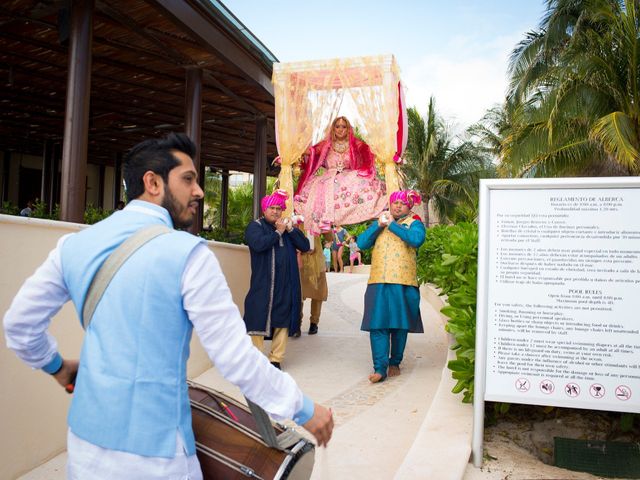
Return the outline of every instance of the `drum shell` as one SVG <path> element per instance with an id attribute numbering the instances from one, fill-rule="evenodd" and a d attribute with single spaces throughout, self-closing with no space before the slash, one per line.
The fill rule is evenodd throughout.
<path id="1" fill-rule="evenodd" d="M 298 434 L 299 440 L 290 448 L 285 451 L 270 447 L 263 442 L 258 431 L 255 419 L 247 407 L 220 392 L 190 383 L 189 391 L 192 407 L 192 419 L 198 456 L 205 480 L 214 479 L 246 479 L 251 477 L 248 472 L 254 472 L 256 478 L 286 480 L 309 478 L 313 468 L 314 446 Z M 274 428 L 277 436 L 285 430 L 275 423 Z M 247 469 L 243 474 L 237 469 Z"/>

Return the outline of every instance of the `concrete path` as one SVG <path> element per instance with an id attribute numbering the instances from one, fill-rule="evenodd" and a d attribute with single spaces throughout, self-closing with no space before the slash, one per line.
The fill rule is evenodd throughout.
<path id="1" fill-rule="evenodd" d="M 420 305 L 426 334 L 410 334 L 400 376 L 372 385 L 367 378 L 372 371 L 368 333 L 359 331 L 368 274 L 329 273 L 329 300 L 324 304 L 318 334 L 314 336 L 307 335 L 309 300 L 305 305 L 302 338 L 289 340 L 283 369 L 293 376 L 306 394 L 333 410 L 336 423 L 333 438 L 328 448 L 318 449 L 312 479 L 317 480 L 348 478 L 354 480 L 415 479 L 460 480 L 468 461 L 470 436 L 470 407 L 461 405 L 459 398 L 450 394 L 450 372 L 445 370 L 448 340 L 440 316 L 425 297 Z M 64 453 L 20 479 L 27 480 L 64 478 Z M 241 399 L 239 390 L 225 380 L 213 368 L 193 380 Z"/>
<path id="2" fill-rule="evenodd" d="M 376 385 L 367 381 L 372 368 L 368 333 L 360 331 L 367 274 L 328 273 L 329 299 L 323 306 L 318 335 L 307 336 L 309 300 L 305 305 L 302 337 L 289 341 L 282 369 L 293 376 L 307 395 L 333 410 L 336 424 L 332 441 L 327 449 L 318 449 L 312 480 L 349 478 L 353 480 L 392 479 L 401 466 L 424 422 L 440 382 L 447 355 L 447 338 L 438 314 L 425 299 L 420 306 L 426 333 L 409 335 L 401 375 Z M 239 390 L 222 378 L 214 368 L 194 380 L 235 396 L 240 396 Z"/>

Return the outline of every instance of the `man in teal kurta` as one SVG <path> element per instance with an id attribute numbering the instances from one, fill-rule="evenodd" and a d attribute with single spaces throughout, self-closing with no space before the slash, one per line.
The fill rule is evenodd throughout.
<path id="1" fill-rule="evenodd" d="M 358 244 L 361 249 L 373 248 L 371 271 L 365 297 L 364 313 L 361 330 L 370 331 L 370 338 L 374 371 L 368 378 L 373 384 L 382 381 L 387 377 L 399 375 L 408 333 L 423 333 L 423 327 L 419 309 L 420 297 L 417 279 L 417 250 L 425 240 L 425 229 L 420 217 L 410 212 L 413 205 L 420 202 L 420 197 L 415 191 L 396 191 L 390 195 L 391 210 L 385 213 L 362 234 L 358 238 Z"/>

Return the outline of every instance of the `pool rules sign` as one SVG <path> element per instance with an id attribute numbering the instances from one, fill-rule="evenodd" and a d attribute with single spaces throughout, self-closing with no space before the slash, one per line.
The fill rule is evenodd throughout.
<path id="1" fill-rule="evenodd" d="M 505 402 L 640 413 L 640 178 L 626 178 L 481 180 L 479 234 L 477 328 L 476 332 L 475 417 L 485 400 Z M 479 419 L 474 419 L 474 463 L 477 456 L 475 445 Z"/>

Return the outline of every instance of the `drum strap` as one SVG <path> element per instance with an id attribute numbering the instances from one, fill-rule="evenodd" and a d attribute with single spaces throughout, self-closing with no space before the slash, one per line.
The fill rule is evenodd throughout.
<path id="1" fill-rule="evenodd" d="M 102 265 L 94 277 L 89 288 L 83 307 L 83 328 L 86 330 L 89 326 L 96 307 L 113 277 L 131 255 L 146 243 L 160 235 L 168 233 L 173 230 L 164 225 L 152 225 L 152 226 L 141 229 L 122 243 L 117 249 L 112 252 Z"/>
<path id="2" fill-rule="evenodd" d="M 88 291 L 83 308 L 83 326 L 85 330 L 89 327 L 96 307 L 113 277 L 130 256 L 149 241 L 161 235 L 171 232 L 170 228 L 164 225 L 154 225 L 140 230 L 123 242 L 117 249 L 113 251 L 100 268 L 94 277 Z M 256 422 L 258 430 L 264 442 L 271 447 L 280 450 L 285 450 L 296 444 L 300 440 L 296 433 L 288 429 L 276 437 L 275 430 L 268 415 L 265 410 L 245 397 L 248 405 Z"/>

